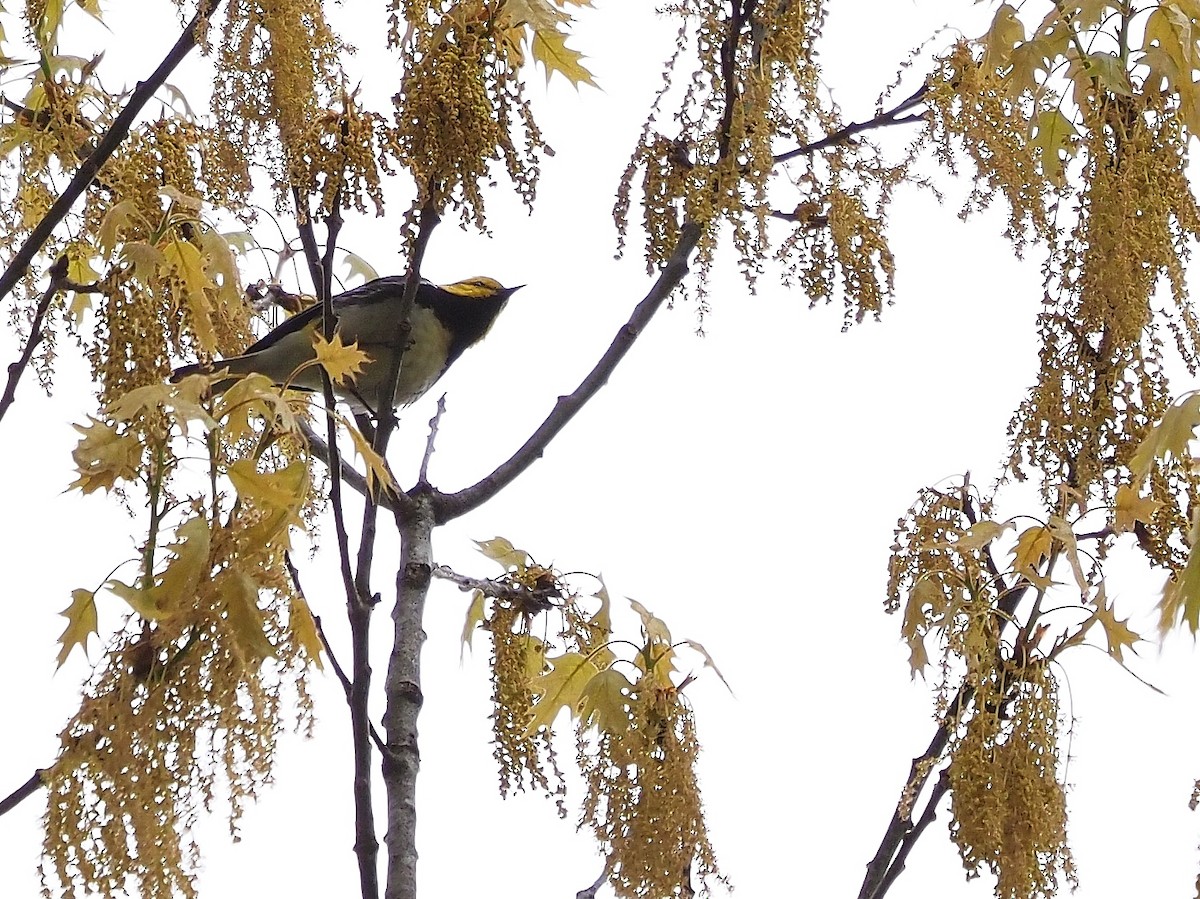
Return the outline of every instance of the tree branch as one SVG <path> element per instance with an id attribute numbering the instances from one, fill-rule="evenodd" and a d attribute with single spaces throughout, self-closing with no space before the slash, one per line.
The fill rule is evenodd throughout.
<path id="1" fill-rule="evenodd" d="M 811 143 L 777 155 L 773 157 L 775 163 L 779 164 L 800 156 L 806 156 L 845 142 L 858 133 L 878 128 L 886 127 L 923 120 L 924 114 L 901 115 L 922 103 L 928 91 L 928 84 L 923 84 L 915 92 L 890 109 L 881 112 L 871 119 L 863 122 L 850 124 Z"/>
<path id="2" fill-rule="evenodd" d="M 8 409 L 14 401 L 16 389 L 36 350 L 45 337 L 42 326 L 54 297 L 62 287 L 66 276 L 68 262 L 66 256 L 60 256 L 49 269 L 50 281 L 40 300 L 33 319 L 29 336 L 19 359 L 8 367 L 9 377 L 3 394 L 0 398 L 0 420 L 2 420 Z"/>
<path id="3" fill-rule="evenodd" d="M 422 625 L 423 611 L 433 571 L 431 537 L 435 522 L 431 492 L 419 487 L 409 492 L 415 507 L 408 513 L 396 512 L 396 525 L 401 537 L 401 563 L 397 572 L 396 601 L 393 609 L 394 641 L 385 682 L 386 705 L 383 717 L 387 746 L 383 759 L 383 773 L 387 796 L 387 829 L 384 837 L 387 850 L 387 868 L 386 899 L 417 899 L 416 868 L 416 781 L 420 767 L 418 716 L 423 703 L 421 683 L 420 654 L 425 637 Z"/>
<path id="4" fill-rule="evenodd" d="M 974 689 L 964 683 L 950 703 L 945 717 L 938 727 L 925 753 L 914 759 L 906 785 L 874 857 L 868 865 L 858 899 L 881 899 L 904 868 L 906 858 L 929 822 L 923 820 L 915 825 L 906 811 L 926 785 L 934 767 L 931 762 L 941 756 L 949 741 L 950 733 L 974 698 Z M 1001 584 L 996 609 L 1005 627 L 1014 621 L 1015 611 L 1032 585 L 1023 578 L 1007 588 L 1003 586 L 1002 573 L 988 546 L 985 556 L 985 565 L 991 577 Z M 978 516 L 970 495 L 970 474 L 965 477 L 960 493 L 960 511 L 970 524 L 977 524 Z M 926 815 L 932 815 L 932 808 L 948 787 L 940 777 L 926 808 Z"/>
<path id="5" fill-rule="evenodd" d="M 355 836 L 354 851 L 357 858 L 362 899 L 376 899 L 379 894 L 378 867 L 378 839 L 376 833 L 372 786 L 371 724 L 368 707 L 371 677 L 369 653 L 369 631 L 373 600 L 351 568 L 349 543 L 340 478 L 341 462 L 336 443 L 337 421 L 332 413 L 336 403 L 328 373 L 321 366 L 321 377 L 327 416 L 326 446 L 331 471 L 330 496 L 339 553 L 339 562 L 351 634 L 352 670 L 347 697 L 350 710 L 353 757 L 353 792 L 355 804 Z M 332 340 L 337 325 L 332 303 L 332 256 L 342 221 L 340 211 L 340 189 L 335 192 L 326 221 L 326 242 L 323 254 L 317 243 L 307 199 L 293 186 L 299 233 L 312 281 L 323 310 L 323 338 Z M 360 563 L 364 549 L 374 539 L 364 531 L 359 538 Z M 366 497 L 368 511 L 373 508 L 369 492 Z"/>
<path id="6" fill-rule="evenodd" d="M 616 366 L 630 349 L 658 310 L 678 285 L 688 270 L 688 258 L 701 236 L 701 226 L 687 221 L 682 227 L 675 251 L 664 266 L 651 290 L 635 308 L 629 319 L 619 330 L 598 362 L 570 395 L 560 396 L 552 412 L 518 450 L 490 474 L 474 485 L 452 494 L 434 493 L 432 499 L 437 522 L 441 524 L 465 514 L 488 501 L 528 468 L 542 454 L 549 443 L 607 381 Z"/>
<path id="7" fill-rule="evenodd" d="M 43 785 L 42 776 L 42 771 L 38 770 L 23 784 L 7 796 L 0 800 L 0 817 L 13 809 L 23 801 L 34 793 Z"/>
<path id="8" fill-rule="evenodd" d="M 198 11 L 174 45 L 154 72 L 133 91 L 127 103 L 87 159 L 82 162 L 69 183 L 26 239 L 0 277 L 0 300 L 6 297 L 25 274 L 33 259 L 74 204 L 95 178 L 100 169 L 126 138 L 137 116 L 145 104 L 164 83 L 178 65 L 196 45 L 199 33 L 222 0 L 200 0 Z"/>

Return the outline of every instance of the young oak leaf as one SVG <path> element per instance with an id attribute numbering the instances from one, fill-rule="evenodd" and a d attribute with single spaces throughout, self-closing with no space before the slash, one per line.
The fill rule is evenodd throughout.
<path id="1" fill-rule="evenodd" d="M 535 31 L 531 44 L 532 56 L 543 65 L 548 83 L 555 71 L 561 74 L 576 88 L 581 84 L 596 85 L 591 72 L 581 64 L 583 54 L 566 46 L 565 42 L 568 36 L 557 30 L 544 29 Z"/>
<path id="2" fill-rule="evenodd" d="M 306 656 L 314 663 L 319 670 L 323 670 L 324 666 L 321 657 L 323 646 L 317 628 L 315 619 L 307 602 L 301 597 L 293 596 L 289 603 L 289 625 L 292 633 L 298 645 L 302 647 Z"/>
<path id="3" fill-rule="evenodd" d="M 1090 587 L 1082 567 L 1076 539 L 1073 530 L 1066 520 L 1056 515 L 1049 518 L 1048 529 L 1053 537 L 1063 548 L 1081 593 L 1086 596 Z"/>
<path id="4" fill-rule="evenodd" d="M 248 664 L 256 667 L 264 658 L 275 656 L 275 650 L 264 631 L 264 621 L 258 606 L 258 584 L 244 571 L 228 569 L 219 575 L 214 583 L 219 596 L 223 599 L 226 617 L 235 652 Z"/>
<path id="5" fill-rule="evenodd" d="M 560 711 L 564 708 L 569 709 L 572 717 L 578 717 L 582 693 L 586 685 L 600 672 L 592 660 L 580 653 L 572 652 L 544 660 L 549 669 L 539 675 L 531 684 L 531 691 L 538 697 L 525 731 L 526 737 L 534 734 L 543 726 L 550 727 Z"/>
<path id="6" fill-rule="evenodd" d="M 710 667 L 732 695 L 733 691 L 730 685 L 715 663 L 711 655 L 702 644 L 697 641 L 689 639 L 686 639 L 681 642 L 701 655 L 704 659 L 705 667 Z"/>
<path id="7" fill-rule="evenodd" d="M 1187 394 L 1169 408 L 1160 422 L 1151 429 L 1131 458 L 1129 465 L 1134 487 L 1139 487 L 1147 476 L 1155 458 L 1165 458 L 1168 454 L 1177 459 L 1182 458 L 1194 436 L 1194 430 L 1200 423 L 1200 391 Z"/>
<path id="8" fill-rule="evenodd" d="M 341 335 L 335 333 L 331 341 L 326 341 L 320 332 L 313 332 L 313 342 L 317 362 L 325 368 L 332 382 L 336 384 L 342 384 L 361 373 L 364 366 L 373 357 L 357 348 L 357 342 L 347 345 L 342 342 Z"/>
<path id="9" fill-rule="evenodd" d="M 175 239 L 162 248 L 166 262 L 172 271 L 172 292 L 176 309 L 186 308 L 189 312 L 190 323 L 200 348 L 210 355 L 217 352 L 217 336 L 211 319 L 213 308 L 207 290 L 217 287 L 205 271 L 205 260 L 198 248 L 189 242 Z"/>
<path id="10" fill-rule="evenodd" d="M 1108 653 L 1117 663 L 1124 664 L 1122 651 L 1126 648 L 1132 649 L 1134 645 L 1142 640 L 1139 634 L 1128 627 L 1129 618 L 1121 620 L 1116 619 L 1114 609 L 1104 599 L 1102 594 L 1097 601 L 1097 608 L 1091 618 L 1084 624 L 1085 628 L 1094 622 L 1100 624 L 1103 628 L 1108 646 Z"/>
<path id="11" fill-rule="evenodd" d="M 81 646 L 86 654 L 88 637 L 92 634 L 98 634 L 98 617 L 96 609 L 94 592 L 82 589 L 74 589 L 72 593 L 72 602 L 60 615 L 67 618 L 68 623 L 59 639 L 61 647 L 57 657 L 57 667 L 61 668 L 75 646 Z"/>
<path id="12" fill-rule="evenodd" d="M 378 495 L 378 485 L 382 485 L 384 489 L 395 492 L 398 488 L 396 482 L 385 459 L 375 450 L 359 429 L 342 417 L 337 416 L 345 425 L 350 436 L 354 447 L 366 466 L 365 474 L 369 489 L 373 495 Z"/>
<path id="13" fill-rule="evenodd" d="M 302 527 L 302 522 L 296 513 L 306 500 L 308 485 L 308 468 L 304 462 L 294 462 L 282 469 L 272 472 L 258 472 L 255 459 L 242 459 L 229 466 L 227 473 L 239 496 L 250 501 L 260 509 L 287 512 L 292 523 Z"/>
<path id="14" fill-rule="evenodd" d="M 1161 503 L 1149 497 L 1141 497 L 1138 492 L 1132 485 L 1124 484 L 1118 488 L 1115 498 L 1112 525 L 1114 533 L 1120 534 L 1133 530 L 1137 522 L 1149 524 Z"/>
<path id="15" fill-rule="evenodd" d="M 1200 508 L 1193 515 L 1190 538 L 1191 545 L 1186 563 L 1182 571 L 1173 572 L 1165 583 L 1159 605 L 1160 620 L 1159 625 L 1160 633 L 1165 635 L 1179 620 L 1186 623 L 1193 634 L 1200 630 L 1200 552 L 1196 552 L 1200 528 Z"/>
<path id="16" fill-rule="evenodd" d="M 1013 571 L 1026 577 L 1037 586 L 1041 587 L 1046 578 L 1038 572 L 1044 560 L 1049 557 L 1052 547 L 1052 532 L 1046 527 L 1038 525 L 1027 529 L 1019 535 L 1017 543 L 1012 552 L 1014 558 L 1012 567 Z"/>
<path id="17" fill-rule="evenodd" d="M 619 734 L 628 731 L 630 726 L 629 709 L 630 703 L 629 695 L 634 685 L 619 671 L 610 667 L 596 674 L 584 686 L 580 694 L 578 710 L 579 718 L 584 726 L 594 726 L 603 733 Z"/>
<path id="18" fill-rule="evenodd" d="M 954 542 L 945 544 L 938 544 L 933 548 L 952 548 L 960 553 L 967 552 L 975 552 L 989 544 L 1010 528 L 1015 529 L 1015 525 L 1011 520 L 999 523 L 989 520 L 982 520 L 975 523 Z"/>
<path id="19" fill-rule="evenodd" d="M 631 606 L 641 619 L 643 633 L 652 644 L 663 644 L 670 645 L 672 641 L 669 629 L 663 620 L 653 615 L 646 607 L 636 600 L 629 599 Z"/>
<path id="20" fill-rule="evenodd" d="M 201 581 L 210 571 L 209 554 L 211 539 L 208 523 L 205 518 L 197 516 L 177 527 L 178 542 L 169 547 L 174 555 L 155 585 L 148 589 L 131 586 L 115 580 L 108 581 L 106 585 L 112 592 L 127 602 L 137 614 L 149 620 L 166 619 L 192 604 Z"/>
<path id="21" fill-rule="evenodd" d="M 524 551 L 516 548 L 506 539 L 499 536 L 487 541 L 474 541 L 484 555 L 500 564 L 507 570 L 511 568 L 520 573 L 524 573 L 530 562 L 530 556 Z"/>
<path id="22" fill-rule="evenodd" d="M 112 489 L 118 480 L 131 480 L 135 478 L 142 453 L 142 444 L 133 433 L 119 434 L 116 427 L 90 416 L 92 424 L 72 426 L 84 436 L 71 454 L 80 476 L 66 489 L 80 489 L 85 495 L 103 487 L 107 491 Z"/>
<path id="23" fill-rule="evenodd" d="M 461 637 L 460 662 L 462 661 L 465 651 L 472 648 L 473 637 L 476 630 L 485 620 L 485 596 L 482 590 L 475 590 L 467 612 Z"/>

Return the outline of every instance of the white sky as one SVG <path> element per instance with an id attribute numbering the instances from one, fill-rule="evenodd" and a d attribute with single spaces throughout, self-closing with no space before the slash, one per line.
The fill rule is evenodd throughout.
<path id="1" fill-rule="evenodd" d="M 882 614 L 886 559 L 894 525 L 920 487 L 971 469 L 978 483 L 990 483 L 1006 450 L 1005 425 L 1034 373 L 1033 323 L 1041 298 L 1038 257 L 1015 261 L 995 214 L 962 225 L 954 213 L 965 188 L 950 186 L 947 207 L 906 189 L 895 206 L 891 236 L 899 263 L 896 304 L 883 318 L 842 335 L 840 306 L 809 311 L 807 297 L 763 283 L 758 297 L 749 296 L 730 263 L 715 280 L 705 338 L 695 338 L 693 310 L 683 304 L 659 317 L 606 387 L 529 472 L 491 505 L 437 532 L 437 560 L 479 577 L 496 573 L 469 541 L 500 535 L 564 570 L 603 571 L 617 604 L 618 625 L 637 628 L 618 598 L 633 596 L 666 620 L 676 635 L 704 642 L 733 686 L 733 697 L 710 675 L 689 688 L 704 746 L 701 773 L 715 849 L 740 896 L 855 896 L 909 768 L 934 732 L 928 688 L 910 681 L 897 618 Z M 431 246 L 424 272 L 440 282 L 487 273 L 506 283 L 525 283 L 486 342 L 465 357 L 439 386 L 450 395 L 431 475 L 443 490 L 471 483 L 505 458 L 594 362 L 648 285 L 638 254 L 613 262 L 612 198 L 674 34 L 637 3 L 597 0 L 572 42 L 587 53 L 603 92 L 529 80 L 544 133 L 558 155 L 545 161 L 537 212 L 528 217 L 500 191 L 492 192 L 491 239 L 443 225 Z M 6 471 L 7 651 L 0 654 L 4 738 L 0 745 L 0 795 L 49 762 L 85 668 L 78 657 L 51 677 L 69 590 L 101 583 L 114 563 L 131 555 L 142 525 L 102 498 L 59 493 L 71 480 L 71 426 L 90 410 L 81 368 L 65 340 L 57 395 L 46 400 L 29 379 L 0 429 L 0 470 Z M 1195 657 L 1189 640 L 1177 639 L 1162 654 L 1146 645 L 1135 668 L 1170 695 L 1152 693 L 1096 651 L 1069 655 L 1063 690 L 1075 719 L 1070 762 L 1072 837 L 1085 899 L 1122 895 L 1190 896 L 1199 866 L 1200 819 L 1185 807 L 1200 766 Z M 421 884 L 427 895 L 568 898 L 595 879 L 600 863 L 590 842 L 537 797 L 500 803 L 488 740 L 486 642 L 460 667 L 458 638 L 468 598 L 443 585 L 431 597 L 427 618 L 420 811 Z M 317 677 L 317 739 L 284 738 L 277 779 L 243 821 L 243 842 L 231 847 L 220 819 L 204 826 L 202 896 L 356 895 L 345 707 L 333 676 Z M 907 52 L 952 19 L 967 35 L 980 33 L 989 11 L 952 2 L 833 3 L 821 59 L 847 120 L 863 119 Z M 942 809 L 890 897 L 989 896 L 990 878 L 964 885 Z M 0 820 L 0 896 L 35 896 L 39 798 Z M 137 53 L 108 52 L 102 71 L 113 83 L 145 75 L 178 33 L 166 3 L 159 23 L 141 3 L 109 14 L 118 35 L 135 15 L 145 30 Z M 399 272 L 397 203 L 385 221 L 352 218 L 341 241 L 386 273 Z M 1119 613 L 1148 623 L 1162 577 L 1131 566 L 1111 579 Z M 339 645 L 346 646 L 338 584 L 310 565 L 304 576 L 309 598 Z M 405 412 L 392 463 L 410 481 L 435 395 Z M 356 37 L 371 90 L 394 93 L 364 61 L 379 32 L 365 25 Z M 378 590 L 389 596 L 394 545 L 377 552 Z M 382 680 L 390 621 L 380 609 L 375 670 Z M 194 59 L 175 82 L 190 92 L 204 65 Z M 15 340 L 4 335 L 0 360 L 15 358 Z M 120 603 L 101 606 L 102 621 L 115 622 Z"/>

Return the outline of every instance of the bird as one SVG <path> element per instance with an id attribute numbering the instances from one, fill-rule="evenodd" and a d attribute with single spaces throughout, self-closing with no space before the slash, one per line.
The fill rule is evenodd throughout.
<path id="1" fill-rule="evenodd" d="M 442 286 L 421 280 L 410 314 L 407 341 L 394 394 L 394 407 L 408 406 L 424 395 L 465 351 L 485 337 L 512 294 L 522 286 L 506 288 L 490 277 L 478 276 Z M 384 383 L 394 358 L 399 332 L 397 317 L 407 280 L 406 276 L 389 276 L 375 279 L 332 298 L 332 308 L 337 321 L 335 331 L 346 345 L 354 342 L 371 358 L 350 384 L 335 385 L 335 393 L 357 413 L 377 414 L 383 401 Z M 193 374 L 228 374 L 211 386 L 216 395 L 231 387 L 242 376 L 259 372 L 278 384 L 311 391 L 322 390 L 320 367 L 311 365 L 298 372 L 298 367 L 316 357 L 312 337 L 322 329 L 322 305 L 316 304 L 288 318 L 240 355 L 207 363 L 188 364 L 173 371 L 173 383 Z"/>

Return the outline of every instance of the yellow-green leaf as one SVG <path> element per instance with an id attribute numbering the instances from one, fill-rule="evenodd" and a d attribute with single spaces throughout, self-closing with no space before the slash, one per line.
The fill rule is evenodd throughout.
<path id="1" fill-rule="evenodd" d="M 1119 534 L 1132 530 L 1137 522 L 1149 524 L 1161 503 L 1149 497 L 1141 497 L 1133 485 L 1123 484 L 1117 490 L 1114 503 L 1113 528 L 1114 533 Z"/>
<path id="2" fill-rule="evenodd" d="M 74 647 L 81 646 L 86 654 L 87 639 L 92 634 L 98 633 L 98 619 L 95 602 L 95 594 L 91 591 L 76 588 L 72 593 L 72 602 L 60 615 L 67 618 L 68 623 L 59 639 L 61 647 L 57 657 L 57 667 L 61 668 Z"/>
<path id="3" fill-rule="evenodd" d="M 462 651 L 472 648 L 472 643 L 475 630 L 485 621 L 485 594 L 480 590 L 475 590 L 468 608 L 461 637 L 462 650 L 460 650 L 460 662 L 462 658 Z"/>
<path id="4" fill-rule="evenodd" d="M 578 709 L 580 722 L 585 726 L 594 726 L 604 733 L 620 734 L 628 731 L 630 725 L 629 712 L 629 693 L 633 686 L 621 672 L 611 667 L 596 674 L 584 686 L 580 694 Z"/>
<path id="5" fill-rule="evenodd" d="M 325 368 L 332 382 L 336 384 L 342 384 L 360 374 L 366 364 L 371 359 L 370 355 L 358 349 L 357 342 L 347 345 L 343 343 L 340 333 L 335 333 L 331 341 L 326 341 L 320 331 L 313 331 L 313 342 L 317 362 Z"/>
<path id="6" fill-rule="evenodd" d="M 305 654 L 319 669 L 323 670 L 323 662 L 321 656 L 323 648 L 314 617 L 306 601 L 302 597 L 292 596 L 289 605 L 289 623 L 291 631 L 297 644 L 302 648 Z"/>
<path id="7" fill-rule="evenodd" d="M 487 541 L 475 541 L 480 551 L 486 556 L 502 565 L 506 570 L 511 569 L 522 572 L 529 566 L 530 558 L 525 551 L 516 548 L 506 539 L 499 536 Z"/>
<path id="8" fill-rule="evenodd" d="M 1051 183 L 1060 186 L 1065 183 L 1065 160 L 1074 155 L 1077 149 L 1076 144 L 1077 130 L 1073 124 L 1057 107 L 1040 113 L 1033 121 L 1033 131 L 1030 142 L 1039 152 L 1039 158 L 1042 172 Z"/>
<path id="9" fill-rule="evenodd" d="M 566 653 L 560 656 L 544 660 L 549 669 L 537 677 L 531 685 L 531 690 L 538 698 L 525 731 L 526 735 L 534 734 L 543 726 L 549 727 L 563 708 L 568 709 L 573 717 L 577 717 L 583 689 L 599 672 L 594 663 L 587 657 L 579 653 Z"/>
<path id="10" fill-rule="evenodd" d="M 1139 487 L 1149 472 L 1155 458 L 1165 458 L 1169 455 L 1178 460 L 1183 457 L 1200 421 L 1200 391 L 1187 394 L 1169 408 L 1160 422 L 1151 429 L 1130 460 L 1130 469 L 1135 487 Z"/>
<path id="11" fill-rule="evenodd" d="M 531 51 L 534 58 L 544 66 L 547 82 L 555 72 L 562 74 L 570 83 L 577 87 L 581 84 L 596 86 L 592 75 L 582 64 L 582 54 L 566 46 L 567 35 L 555 30 L 543 29 L 535 32 L 531 46 Z"/>
<path id="12" fill-rule="evenodd" d="M 275 650 L 264 631 L 264 621 L 258 606 L 258 585 L 243 571 L 228 568 L 219 577 L 215 585 L 224 603 L 226 618 L 235 651 L 248 664 L 255 666 L 266 658 L 275 655 Z"/>

